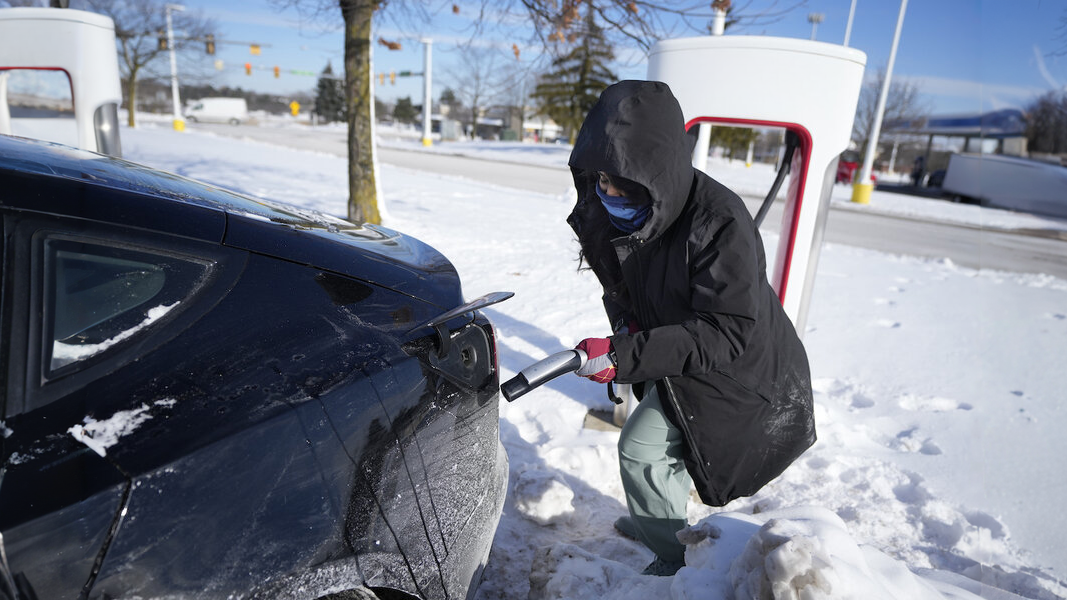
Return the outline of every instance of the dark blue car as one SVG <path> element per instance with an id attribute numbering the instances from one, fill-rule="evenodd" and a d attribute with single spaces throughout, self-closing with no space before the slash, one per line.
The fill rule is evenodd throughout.
<path id="1" fill-rule="evenodd" d="M 465 305 L 456 269 L 436 250 L 400 233 L 249 198 L 128 162 L 66 147 L 0 135 L 0 219 L 3 229 L 0 320 L 0 598 L 352 598 L 464 598 L 477 587 L 503 505 L 508 463 L 499 441 L 496 349 L 492 325 L 478 309 L 510 295 L 494 293 Z"/>

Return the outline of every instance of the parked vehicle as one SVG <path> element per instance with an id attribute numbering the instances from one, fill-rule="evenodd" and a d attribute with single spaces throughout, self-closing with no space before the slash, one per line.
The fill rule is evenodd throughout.
<path id="1" fill-rule="evenodd" d="M 363 226 L 285 205 L 252 199 L 132 163 L 54 144 L 0 135 L 0 222 L 3 228 L 0 333 L 0 560 L 0 598 L 324 598 L 341 591 L 377 592 L 385 597 L 461 598 L 474 593 L 500 516 L 507 482 L 507 461 L 498 434 L 498 378 L 494 329 L 478 308 L 510 296 L 500 292 L 464 305 L 457 272 L 446 258 L 424 243 L 383 227 Z"/>
<path id="2" fill-rule="evenodd" d="M 853 150 L 845 150 L 839 157 L 835 180 L 835 183 L 843 183 L 850 184 L 859 165 L 859 153 Z"/>
<path id="3" fill-rule="evenodd" d="M 955 201 L 974 202 L 987 206 L 1067 218 L 1067 167 L 1043 162 L 1010 156 L 983 154 L 952 154 L 941 185 L 943 193 Z"/>
<path id="4" fill-rule="evenodd" d="M 184 113 L 186 119 L 193 122 L 218 123 L 228 123 L 232 125 L 238 125 L 249 120 L 247 103 L 244 98 L 210 97 L 190 101 Z"/>
<path id="5" fill-rule="evenodd" d="M 942 187 L 944 179 L 946 173 L 946 169 L 937 169 L 931 172 L 926 182 L 926 187 L 938 188 Z"/>

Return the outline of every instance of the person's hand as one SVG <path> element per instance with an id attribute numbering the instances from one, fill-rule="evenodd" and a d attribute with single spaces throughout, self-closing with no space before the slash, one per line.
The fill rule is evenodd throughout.
<path id="1" fill-rule="evenodd" d="M 616 365 L 612 355 L 611 341 L 606 338 L 588 338 L 581 341 L 575 348 L 585 351 L 588 359 L 583 366 L 577 370 L 576 374 L 600 383 L 608 383 L 614 379 L 616 372 Z"/>

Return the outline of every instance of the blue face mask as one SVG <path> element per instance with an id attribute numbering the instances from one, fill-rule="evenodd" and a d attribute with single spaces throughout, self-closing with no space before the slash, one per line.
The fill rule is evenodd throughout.
<path id="1" fill-rule="evenodd" d="M 594 184 L 596 192 L 607 212 L 612 225 L 625 233 L 632 233 L 641 228 L 650 213 L 651 205 L 647 204 L 638 206 L 633 204 L 631 199 L 621 196 L 610 196 L 598 184 Z"/>

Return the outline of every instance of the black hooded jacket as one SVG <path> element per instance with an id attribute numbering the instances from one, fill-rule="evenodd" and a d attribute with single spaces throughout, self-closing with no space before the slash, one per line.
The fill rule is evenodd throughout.
<path id="1" fill-rule="evenodd" d="M 666 83 L 624 80 L 605 90 L 583 124 L 569 161 L 579 198 L 568 222 L 577 233 L 584 257 L 603 285 L 605 307 L 613 327 L 634 321 L 642 328 L 634 334 L 618 333 L 610 338 L 618 361 L 616 382 L 633 383 L 657 380 L 665 414 L 683 433 L 688 446 L 686 465 L 703 502 L 719 507 L 738 497 L 751 495 L 777 476 L 815 441 L 809 368 L 804 348 L 766 277 L 766 263 L 762 242 L 747 208 L 737 195 L 691 165 L 692 140 L 686 133 L 680 107 Z M 595 191 L 597 170 L 645 185 L 651 195 L 652 213 L 638 231 L 628 235 L 613 228 Z"/>

